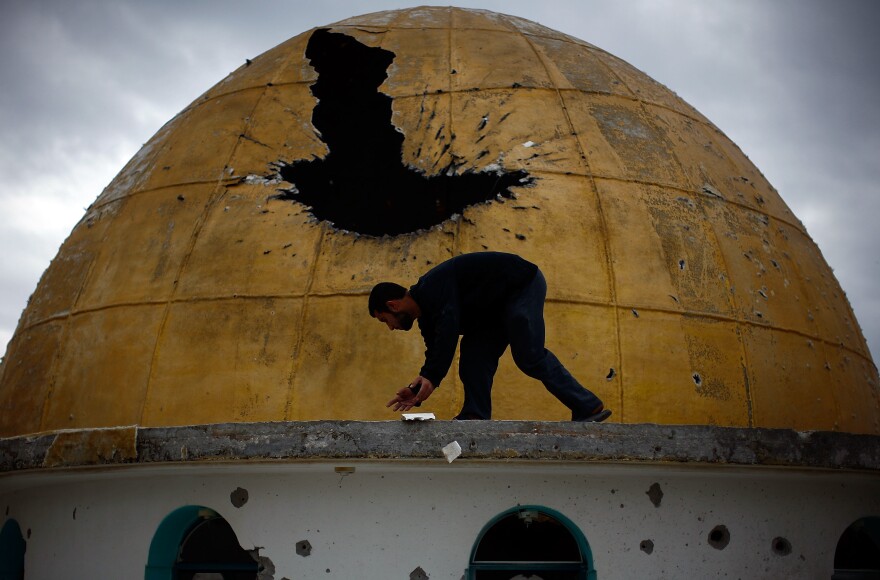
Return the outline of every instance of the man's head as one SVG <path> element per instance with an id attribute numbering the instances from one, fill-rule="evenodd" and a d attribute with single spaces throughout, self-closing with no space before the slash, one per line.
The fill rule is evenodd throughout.
<path id="1" fill-rule="evenodd" d="M 403 286 L 390 282 L 381 282 L 372 289 L 368 304 L 370 315 L 388 326 L 389 330 L 410 330 L 416 317 L 406 305 L 407 291 Z"/>

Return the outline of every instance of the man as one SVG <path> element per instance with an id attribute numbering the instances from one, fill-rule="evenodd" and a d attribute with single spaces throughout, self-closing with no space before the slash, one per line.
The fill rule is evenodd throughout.
<path id="1" fill-rule="evenodd" d="M 548 390 L 572 411 L 572 420 L 595 422 L 606 420 L 611 413 L 593 393 L 582 387 L 544 345 L 545 336 L 543 308 L 547 288 L 545 279 L 537 266 L 515 255 L 495 252 L 482 252 L 457 256 L 431 269 L 409 290 L 395 283 L 383 282 L 374 286 L 369 299 L 369 313 L 392 330 L 410 330 L 417 319 L 426 345 L 425 362 L 416 378 L 386 405 L 396 411 L 406 411 L 428 399 L 448 372 L 461 334 L 460 374 L 465 396 L 462 410 L 455 419 L 491 419 L 491 389 L 499 358 L 509 345 L 515 363 L 525 374 L 542 382 Z"/>

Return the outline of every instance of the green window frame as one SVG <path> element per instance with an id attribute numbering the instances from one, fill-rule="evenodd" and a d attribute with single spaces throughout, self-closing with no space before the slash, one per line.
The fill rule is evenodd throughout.
<path id="1" fill-rule="evenodd" d="M 195 571 L 211 571 L 230 574 L 241 573 L 257 575 L 259 567 L 257 562 L 249 563 L 216 561 L 206 562 L 180 562 L 183 549 L 191 533 L 210 520 L 223 520 L 224 527 L 229 525 L 219 513 L 205 506 L 190 505 L 176 509 L 164 518 L 157 529 L 150 546 L 148 560 L 145 569 L 145 580 L 177 580 L 181 574 L 187 575 Z M 230 528 L 229 533 L 234 534 Z"/>
<path id="2" fill-rule="evenodd" d="M 523 505 L 511 508 L 497 515 L 482 528 L 471 550 L 468 567 L 465 574 L 466 580 L 480 580 L 484 578 L 501 578 L 504 572 L 536 574 L 547 573 L 563 573 L 568 577 L 580 580 L 597 580 L 597 574 L 593 564 L 593 556 L 586 538 L 579 528 L 568 518 L 556 510 L 541 505 Z M 533 517 L 550 518 L 559 524 L 571 537 L 579 554 L 577 559 L 551 561 L 506 559 L 493 560 L 481 559 L 479 554 L 481 544 L 497 525 L 514 515 L 523 521 Z"/>

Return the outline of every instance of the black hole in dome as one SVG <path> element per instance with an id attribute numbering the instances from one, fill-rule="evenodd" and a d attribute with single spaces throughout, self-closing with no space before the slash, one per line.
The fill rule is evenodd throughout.
<path id="1" fill-rule="evenodd" d="M 277 197 L 305 204 L 316 218 L 334 223 L 337 228 L 374 236 L 406 234 L 439 224 L 470 205 L 513 196 L 509 187 L 530 184 L 534 181 L 526 171 L 458 172 L 465 162 L 459 160 L 428 176 L 402 164 L 403 135 L 392 125 L 392 98 L 378 91 L 395 56 L 393 52 L 377 47 L 369 47 L 346 35 L 319 28 L 311 35 L 305 54 L 319 75 L 311 90 L 318 102 L 313 111 L 312 122 L 330 151 L 325 158 L 278 164 L 278 174 L 294 186 Z"/>

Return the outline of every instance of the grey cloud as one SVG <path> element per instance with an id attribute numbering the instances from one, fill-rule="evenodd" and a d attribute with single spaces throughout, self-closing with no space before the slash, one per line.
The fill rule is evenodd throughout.
<path id="1" fill-rule="evenodd" d="M 880 229 L 872 223 L 880 207 L 880 117 L 874 109 L 880 100 L 880 85 L 874 72 L 880 47 L 878 4 L 869 0 L 796 0 L 727 2 L 578 0 L 550 2 L 488 0 L 458 4 L 518 15 L 586 40 L 630 62 L 670 88 L 703 113 L 742 148 L 805 223 L 846 290 L 874 352 L 880 347 L 880 309 L 874 286 L 880 278 Z M 0 238 L 3 250 L 27 248 L 25 262 L 4 261 L 0 342 L 9 335 L 40 274 L 83 211 L 131 155 L 166 121 L 244 61 L 307 29 L 363 13 L 421 4 L 364 0 L 348 2 L 188 2 L 123 0 L 111 3 L 33 0 L 5 4 L 0 27 L 0 72 L 5 80 L 0 96 L 0 124 L 5 130 L 0 146 L 0 208 L 5 233 Z M 59 205 L 76 208 L 50 236 L 36 234 L 6 210 L 24 196 L 57 196 Z M 82 164 L 94 164 L 95 181 L 88 181 Z M 41 266 L 34 267 L 33 253 L 42 254 Z M 46 171 L 73 179 L 46 178 Z"/>

